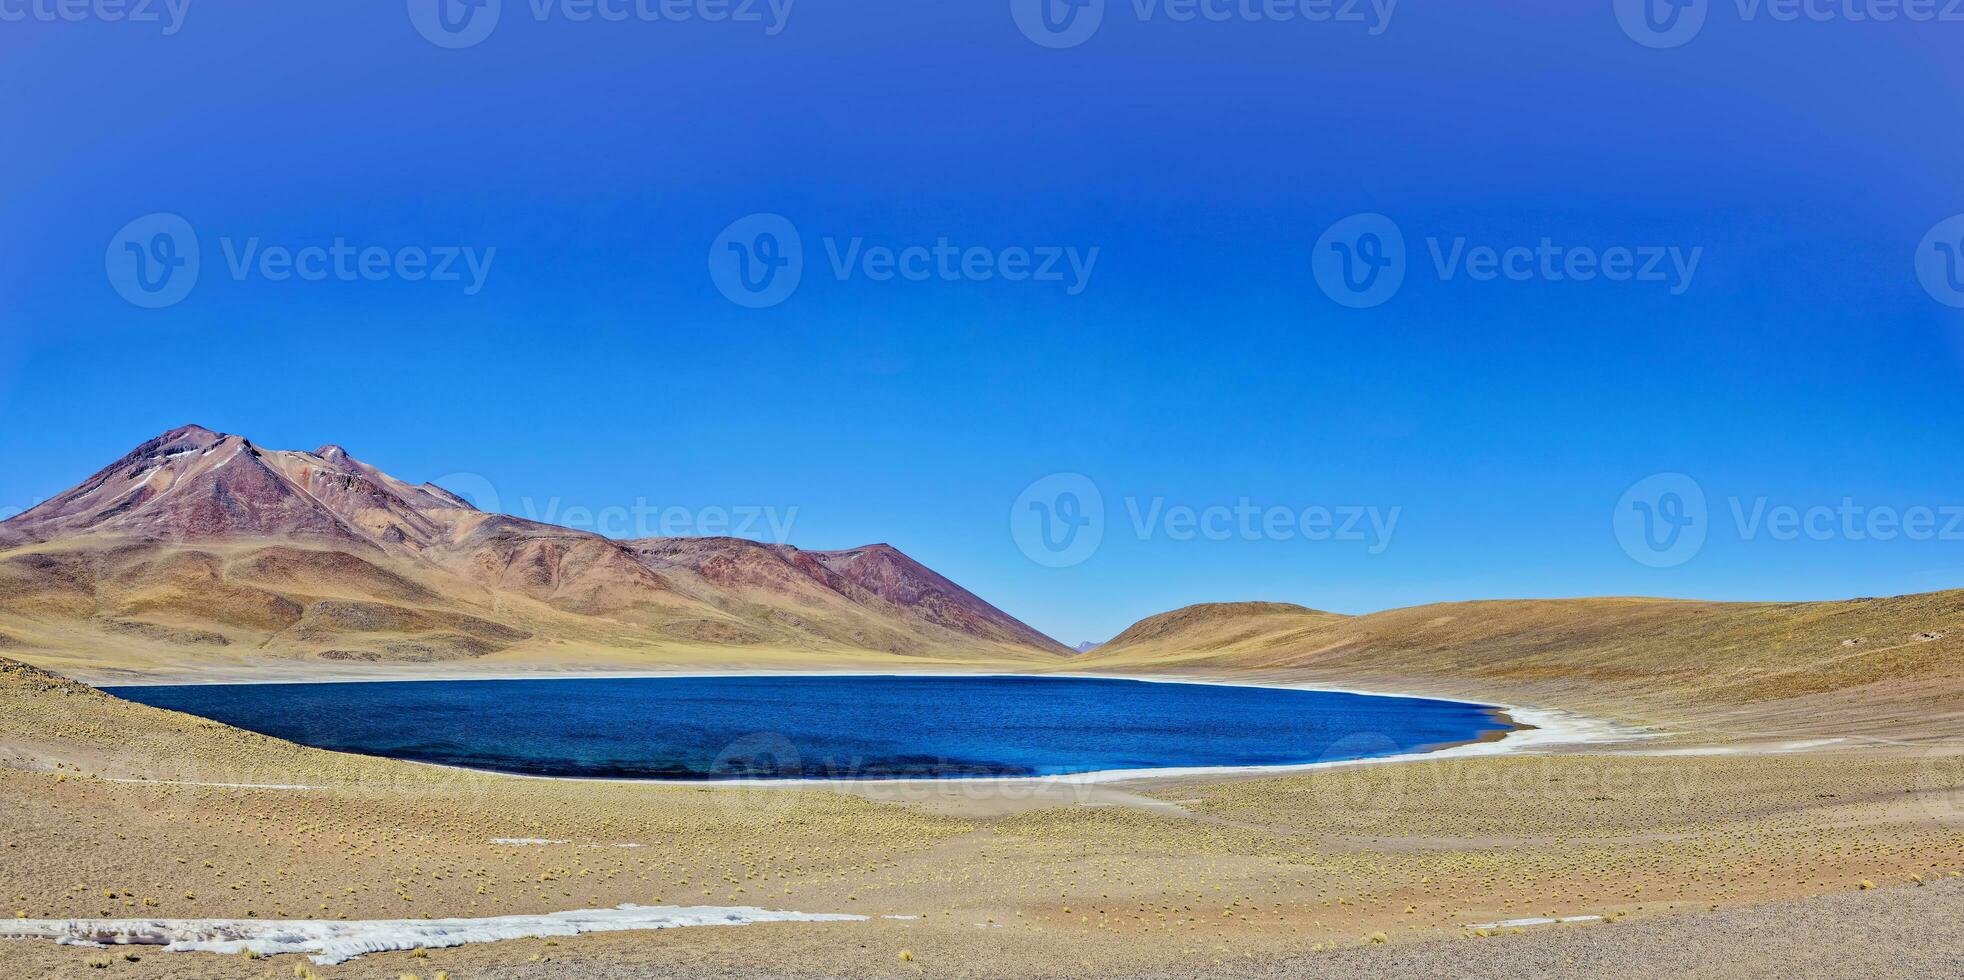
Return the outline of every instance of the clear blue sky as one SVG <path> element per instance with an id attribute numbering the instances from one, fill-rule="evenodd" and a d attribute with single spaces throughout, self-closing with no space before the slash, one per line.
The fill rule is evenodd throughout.
<path id="1" fill-rule="evenodd" d="M 1804 599 L 1964 586 L 1964 540 L 1749 539 L 1728 505 L 1964 506 L 1964 312 L 1933 301 L 1912 268 L 1920 238 L 1964 206 L 1964 24 L 1752 22 L 1720 3 L 1691 44 L 1655 51 L 1623 35 L 1608 0 L 1401 4 L 1380 36 L 1358 24 L 1141 21 L 1131 0 L 1115 0 L 1082 46 L 1049 51 L 1021 35 L 1005 3 L 799 2 L 774 37 L 755 24 L 536 21 L 528 0 L 507 0 L 495 32 L 473 48 L 441 50 L 412 29 L 403 4 L 193 4 L 176 34 L 126 23 L 0 23 L 0 508 L 22 507 L 68 486 L 156 431 L 191 420 L 286 449 L 334 442 L 406 479 L 475 472 L 496 486 L 503 506 L 795 506 L 791 543 L 821 549 L 887 540 L 1061 640 L 1103 639 L 1139 617 L 1193 601 L 1268 598 L 1351 612 L 1448 599 L 1606 594 Z M 496 247 L 481 292 L 443 283 L 234 280 L 220 243 L 326 244 L 338 236 L 356 245 Z M 1467 244 L 1674 245 L 1702 256 L 1682 296 L 1656 283 L 1442 280 L 1424 241 Z M 1081 293 L 1052 282 L 836 280 L 823 241 L 1099 248 Z M 1386 549 L 1338 541 L 1141 538 L 1125 507 L 1369 505 L 1401 515 Z M 1403 290 L 1382 306 L 1354 311 L 1329 300 L 1311 275 L 1311 248 L 1327 226 L 1357 211 L 1394 218 L 1412 253 Z M 196 229 L 204 267 L 184 301 L 155 311 L 125 303 L 105 276 L 105 250 L 124 223 L 153 212 L 179 213 Z M 805 244 L 802 284 L 781 305 L 749 310 L 720 295 L 705 259 L 726 224 L 758 211 L 790 218 Z M 1611 528 L 1620 495 L 1640 478 L 1689 473 L 1711 501 L 1710 539 L 1690 561 L 1657 569 L 1629 558 Z M 1010 533 L 1010 506 L 1030 482 L 1059 471 L 1089 476 L 1107 506 L 1103 546 L 1065 569 L 1031 562 Z"/>

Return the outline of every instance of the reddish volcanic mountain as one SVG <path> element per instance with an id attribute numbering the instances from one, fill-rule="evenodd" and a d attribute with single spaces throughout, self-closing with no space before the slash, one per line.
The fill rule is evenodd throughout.
<path id="1" fill-rule="evenodd" d="M 5 526 L 30 540 L 46 541 L 73 534 L 107 533 L 174 541 L 191 541 L 240 536 L 289 538 L 357 546 L 414 540 L 425 545 L 441 535 L 441 527 L 424 516 L 425 511 L 469 509 L 460 499 L 432 486 L 412 487 L 355 460 L 335 445 L 310 453 L 263 450 L 243 438 L 188 425 L 153 438 L 76 487 L 6 522 Z"/>
<path id="2" fill-rule="evenodd" d="M 146 657 L 167 661 L 276 657 L 370 662 L 454 660 L 504 654 L 520 658 L 660 664 L 668 653 L 689 661 L 718 657 L 874 653 L 958 659 L 1063 655 L 1067 649 L 885 543 L 842 551 L 810 551 L 734 538 L 655 538 L 626 541 L 478 510 L 448 490 L 398 480 L 330 445 L 313 452 L 267 450 L 239 437 L 188 425 L 149 440 L 87 481 L 0 525 L 0 633 L 11 644 L 142 670 Z"/>

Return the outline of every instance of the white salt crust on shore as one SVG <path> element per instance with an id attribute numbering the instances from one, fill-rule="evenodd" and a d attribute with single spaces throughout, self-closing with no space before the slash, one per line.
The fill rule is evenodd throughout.
<path id="1" fill-rule="evenodd" d="M 165 952 L 204 952 L 235 955 L 247 950 L 263 955 L 305 953 L 316 965 L 333 966 L 370 953 L 451 947 L 516 939 L 576 936 L 587 933 L 652 930 L 697 926 L 732 926 L 766 922 L 866 922 L 868 916 L 769 910 L 753 907 L 621 906 L 617 908 L 468 919 L 335 921 L 323 920 L 154 920 L 134 919 L 0 920 L 0 939 L 46 939 L 64 945 L 103 947 L 123 945 L 161 946 Z"/>
<path id="2" fill-rule="evenodd" d="M 1824 738 L 1797 742 L 1773 744 L 1756 743 L 1724 746 L 1704 746 L 1634 751 L 1629 754 L 1656 756 L 1717 756 L 1740 755 L 1778 755 L 1804 752 L 1850 742 L 1849 738 Z"/>

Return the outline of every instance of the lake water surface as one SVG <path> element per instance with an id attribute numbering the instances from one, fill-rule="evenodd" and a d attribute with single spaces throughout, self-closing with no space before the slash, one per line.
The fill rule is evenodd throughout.
<path id="1" fill-rule="evenodd" d="M 314 747 L 527 775 L 694 780 L 753 778 L 936 778 L 1049 775 L 1164 768 L 1291 765 L 1393 755 L 1482 738 L 1506 727 L 1488 707 L 1457 702 L 1265 688 L 1097 679 L 1006 676 L 728 676 L 114 687 L 119 697 L 200 716 Z"/>

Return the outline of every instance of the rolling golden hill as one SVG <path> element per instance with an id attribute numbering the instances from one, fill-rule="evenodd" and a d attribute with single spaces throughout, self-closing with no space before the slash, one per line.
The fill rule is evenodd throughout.
<path id="1" fill-rule="evenodd" d="M 1296 681 L 1554 705 L 1640 723 L 1702 726 L 1749 735 L 1758 730 L 1865 732 L 1880 738 L 1945 728 L 1955 732 L 1964 720 L 1964 590 L 1917 595 L 1804 603 L 1730 603 L 1631 598 L 1460 602 L 1345 616 L 1277 603 L 1200 604 L 1148 618 L 1075 662 L 1079 669 L 1115 672 L 1286 676 Z"/>

